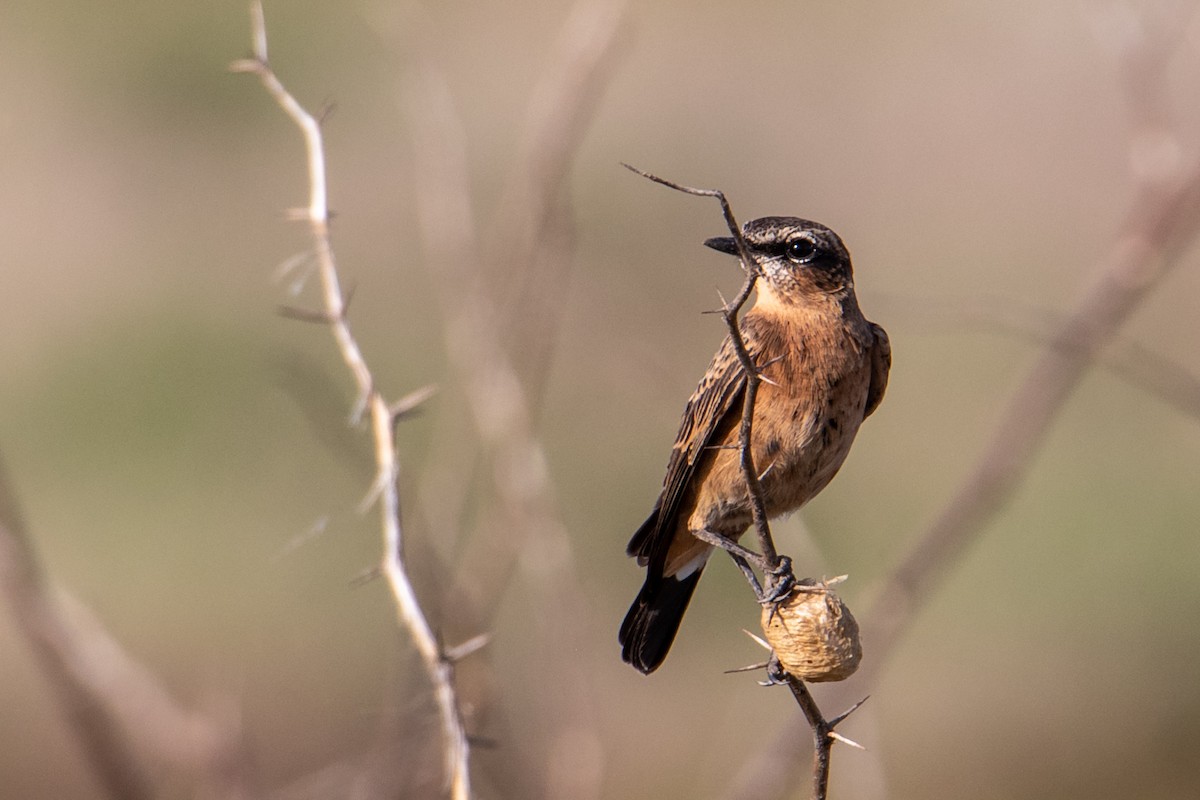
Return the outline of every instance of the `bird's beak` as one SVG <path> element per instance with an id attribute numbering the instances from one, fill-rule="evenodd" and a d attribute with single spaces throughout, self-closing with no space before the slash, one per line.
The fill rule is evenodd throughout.
<path id="1" fill-rule="evenodd" d="M 715 250 L 732 255 L 738 255 L 737 243 L 733 237 L 715 237 L 705 240 L 704 245 Z"/>

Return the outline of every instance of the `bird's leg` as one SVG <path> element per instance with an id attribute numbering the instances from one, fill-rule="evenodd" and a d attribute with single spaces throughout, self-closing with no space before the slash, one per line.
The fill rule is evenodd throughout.
<path id="1" fill-rule="evenodd" d="M 759 603 L 763 605 L 774 605 L 787 596 L 796 584 L 791 558 L 780 555 L 773 564 L 760 554 L 741 545 L 735 539 L 706 529 L 692 531 L 694 536 L 707 544 L 725 551 L 743 573 L 754 591 Z M 754 568 L 760 570 L 764 576 L 761 583 L 755 573 Z"/>
<path id="2" fill-rule="evenodd" d="M 725 551 L 743 573 L 747 579 L 760 603 L 768 596 L 754 571 L 753 567 L 757 566 L 767 577 L 771 574 L 765 560 L 760 554 L 746 548 L 731 538 L 714 532 L 702 529 L 692 532 L 694 536 L 707 544 Z"/>
<path id="3" fill-rule="evenodd" d="M 727 551 L 728 554 L 747 579 L 756 597 L 760 602 L 764 595 L 764 591 L 755 572 L 746 559 L 739 555 L 732 552 Z"/>

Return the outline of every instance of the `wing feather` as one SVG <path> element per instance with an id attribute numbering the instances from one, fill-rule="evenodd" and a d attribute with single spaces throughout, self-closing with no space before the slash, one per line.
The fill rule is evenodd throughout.
<path id="1" fill-rule="evenodd" d="M 885 330 L 877 324 L 870 323 L 871 328 L 874 335 L 874 342 L 870 354 L 872 372 L 864 414 L 864 418 L 872 414 L 882 401 L 887 385 L 892 359 L 890 340 Z"/>
<path id="2" fill-rule="evenodd" d="M 634 535 L 627 548 L 628 554 L 646 562 L 654 562 L 663 559 L 676 530 L 681 506 L 698 466 L 705 457 L 713 457 L 713 447 L 723 444 L 716 435 L 717 431 L 732 423 L 731 415 L 741 416 L 745 375 L 730 338 L 727 336 L 686 406 L 668 465 L 662 492 L 650 516 Z M 759 349 L 754 315 L 748 315 L 741 323 L 742 335 L 751 357 L 756 359 Z"/>

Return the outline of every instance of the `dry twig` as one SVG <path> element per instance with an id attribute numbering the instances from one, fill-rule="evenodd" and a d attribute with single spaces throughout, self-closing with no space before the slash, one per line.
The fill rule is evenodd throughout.
<path id="1" fill-rule="evenodd" d="M 746 347 L 738 322 L 739 313 L 751 294 L 762 271 L 747 246 L 728 200 L 720 190 L 696 188 L 683 185 L 667 180 L 624 163 L 627 169 L 652 181 L 687 194 L 718 199 L 727 226 L 736 243 L 746 279 L 741 289 L 732 301 L 723 303 L 720 313 L 725 322 L 732 343 L 746 376 L 746 384 L 738 447 L 741 467 L 751 500 L 753 522 L 762 559 L 769 573 L 778 570 L 786 563 L 777 553 L 767 518 L 759 474 L 754 464 L 751 443 L 753 424 L 753 413 L 757 390 L 762 379 L 760 372 L 763 366 L 755 364 Z"/>
<path id="2" fill-rule="evenodd" d="M 397 414 L 379 391 L 349 325 L 330 236 L 324 149 L 320 121 L 303 107 L 282 84 L 269 65 L 265 24 L 261 3 L 252 3 L 253 58 L 235 62 L 230 69 L 257 75 L 266 89 L 302 132 L 306 147 L 309 181 L 309 203 L 302 216 L 310 228 L 322 293 L 321 319 L 329 325 L 343 360 L 352 375 L 359 395 L 352 418 L 357 419 L 367 412 L 375 446 L 376 478 L 368 499 L 379 504 L 383 534 L 382 570 L 392 594 L 400 622 L 406 627 L 430 679 L 439 711 L 443 736 L 444 771 L 452 798 L 464 800 L 470 797 L 468 742 L 459 713 L 453 678 L 453 663 L 445 655 L 417 599 L 405 565 L 397 479 L 399 468 L 394 431 Z M 397 407 L 410 412 L 412 404 L 401 401 Z"/>

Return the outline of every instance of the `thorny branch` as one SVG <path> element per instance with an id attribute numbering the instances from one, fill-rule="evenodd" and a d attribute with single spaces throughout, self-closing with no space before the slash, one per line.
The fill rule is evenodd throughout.
<path id="1" fill-rule="evenodd" d="M 813 732 L 814 742 L 812 796 L 814 800 L 823 800 L 827 799 L 832 746 L 836 740 L 861 749 L 861 745 L 838 734 L 835 728 L 861 706 L 867 699 L 861 700 L 833 719 L 826 720 L 804 682 L 781 668 L 777 659 L 773 658 L 768 666 L 769 681 L 787 683 Z"/>
<path id="2" fill-rule="evenodd" d="M 413 403 L 402 400 L 392 407 L 375 386 L 373 376 L 351 331 L 346 314 L 346 301 L 341 289 L 330 234 L 323 139 L 319 121 L 302 106 L 284 86 L 269 66 L 265 23 L 261 3 L 252 3 L 253 58 L 231 64 L 232 71 L 257 74 L 264 87 L 302 132 L 306 146 L 309 181 L 309 204 L 301 215 L 310 227 L 323 301 L 322 314 L 336 341 L 341 357 L 352 374 L 359 394 L 352 417 L 355 421 L 368 412 L 375 446 L 376 477 L 368 499 L 379 504 L 383 534 L 382 570 L 392 594 L 400 621 L 408 630 L 432 684 L 442 726 L 445 779 L 454 800 L 470 798 L 468 743 L 460 715 L 453 680 L 453 661 L 443 651 L 419 603 L 405 565 L 397 479 L 399 468 L 394 430 L 398 409 L 411 410 Z"/>
<path id="3" fill-rule="evenodd" d="M 728 228 L 735 240 L 746 278 L 742 288 L 732 301 L 724 303 L 720 312 L 727 326 L 732 343 L 746 376 L 746 388 L 739 434 L 740 463 L 751 499 L 753 519 L 763 561 L 765 587 L 757 586 L 752 572 L 746 571 L 760 601 L 771 601 L 792 582 L 790 559 L 777 554 L 766 513 L 762 487 L 752 454 L 753 415 L 756 392 L 761 381 L 760 366 L 755 363 L 747 348 L 738 323 L 739 312 L 747 301 L 761 273 L 761 269 L 749 250 L 726 197 L 721 190 L 695 188 L 675 183 L 623 163 L 627 169 L 650 180 L 681 192 L 697 196 L 714 197 L 719 201 Z M 835 740 L 855 744 L 835 733 L 834 727 L 856 709 L 861 702 L 833 720 L 826 720 L 802 680 L 785 672 L 773 656 L 769 664 L 767 685 L 782 683 L 788 685 L 812 730 L 814 738 L 814 756 L 812 772 L 812 796 L 814 800 L 826 800 L 828 786 L 831 748 Z"/>
<path id="4" fill-rule="evenodd" d="M 652 181 L 687 194 L 716 198 L 720 204 L 727 226 L 736 243 L 746 279 L 741 289 L 732 301 L 724 303 L 720 312 L 726 324 L 732 344 L 745 373 L 746 384 L 739 438 L 740 463 L 751 499 L 753 522 L 766 570 L 771 573 L 781 569 L 785 562 L 777 553 L 769 526 L 761 484 L 753 459 L 751 444 L 754 405 L 761 378 L 760 367 L 756 365 L 745 344 L 738 322 L 738 315 L 751 294 L 761 273 L 761 269 L 748 248 L 728 200 L 721 190 L 695 188 L 679 184 L 646 172 L 628 164 L 622 164 L 625 168 Z"/>

